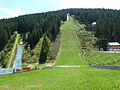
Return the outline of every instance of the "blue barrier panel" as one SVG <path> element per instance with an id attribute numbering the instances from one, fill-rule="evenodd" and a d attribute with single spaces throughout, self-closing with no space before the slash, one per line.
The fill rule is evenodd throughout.
<path id="1" fill-rule="evenodd" d="M 0 71 L 0 75 L 11 74 L 13 73 L 13 68 L 1 68 Z"/>
<path id="2" fill-rule="evenodd" d="M 22 45 L 19 45 L 17 51 L 16 55 L 13 66 L 14 69 L 21 69 L 22 63 Z"/>

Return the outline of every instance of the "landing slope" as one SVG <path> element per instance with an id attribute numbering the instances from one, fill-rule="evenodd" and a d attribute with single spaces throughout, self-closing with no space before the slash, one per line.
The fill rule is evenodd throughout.
<path id="1" fill-rule="evenodd" d="M 71 19 L 70 21 L 68 21 L 64 22 L 64 23 L 61 27 L 61 34 L 62 32 L 61 37 L 60 52 L 57 57 L 56 64 L 59 65 L 84 65 L 84 63 L 80 57 L 80 50 L 77 42 L 77 40 L 78 42 L 77 37 L 75 33 L 74 25 Z"/>

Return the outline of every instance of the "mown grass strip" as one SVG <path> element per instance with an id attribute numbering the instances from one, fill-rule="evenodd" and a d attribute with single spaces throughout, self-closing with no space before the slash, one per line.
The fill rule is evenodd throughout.
<path id="1" fill-rule="evenodd" d="M 84 63 L 81 58 L 80 55 L 80 51 L 79 46 L 77 42 L 78 42 L 77 39 L 76 33 L 75 32 L 74 25 L 71 19 L 70 21 L 68 21 L 64 22 L 64 23 L 61 27 L 61 33 L 62 31 L 61 40 L 60 50 L 60 54 L 61 55 L 57 56 L 56 64 L 59 65 L 84 65 Z"/>
<path id="2" fill-rule="evenodd" d="M 11 53 L 9 61 L 7 67 L 10 68 L 14 65 L 13 64 L 16 53 L 17 48 L 19 43 L 20 35 L 21 34 L 17 34 L 16 36 L 14 45 L 11 51 Z"/>

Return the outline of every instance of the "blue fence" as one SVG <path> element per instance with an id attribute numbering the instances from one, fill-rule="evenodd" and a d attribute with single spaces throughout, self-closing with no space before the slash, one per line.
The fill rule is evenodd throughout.
<path id="1" fill-rule="evenodd" d="M 22 45 L 18 45 L 18 47 L 16 55 L 13 66 L 14 69 L 21 69 L 22 65 Z"/>
<path id="2" fill-rule="evenodd" d="M 1 68 L 0 71 L 0 75 L 12 74 L 14 70 L 12 69 L 14 68 Z"/>

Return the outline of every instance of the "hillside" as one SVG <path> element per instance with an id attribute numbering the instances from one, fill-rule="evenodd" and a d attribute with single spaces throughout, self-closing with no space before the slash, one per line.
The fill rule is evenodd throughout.
<path id="1" fill-rule="evenodd" d="M 76 19 L 83 24 L 87 25 L 86 26 L 86 30 L 92 31 L 99 40 L 103 40 L 103 39 L 107 40 L 107 42 L 115 41 L 120 42 L 119 37 L 120 39 L 120 30 L 119 32 L 120 26 L 120 12 L 119 10 L 105 9 L 65 9 L 61 10 L 42 13 L 28 14 L 30 15 L 24 15 L 17 17 L 8 19 L 4 19 L 0 20 L 0 52 L 4 51 L 5 48 L 13 34 L 16 30 L 21 36 L 22 34 L 23 42 L 23 43 L 27 43 L 25 46 L 26 52 L 28 44 L 30 45 L 31 52 L 33 50 L 39 41 L 44 35 L 53 43 L 55 42 L 57 37 L 60 32 L 60 26 L 62 21 L 64 22 L 66 19 L 66 13 L 70 13 L 70 15 L 74 15 L 75 19 Z M 106 49 L 106 43 L 104 46 L 99 43 L 103 43 L 102 42 L 98 42 L 98 48 L 104 48 L 105 51 Z M 46 61 L 47 57 L 47 52 L 45 53 L 43 53 L 44 62 L 42 61 L 39 62 L 43 63 Z M 55 58 L 56 57 L 56 53 L 53 54 L 55 55 L 50 55 L 55 57 L 49 57 L 53 59 Z M 92 26 L 93 21 L 94 22 L 96 22 L 96 26 Z M 1 61 L 0 59 L 0 63 L 3 63 L 2 59 Z M 56 46 L 55 44 L 53 47 Z M 41 58 L 40 60 L 42 60 Z M 34 62 L 33 60 L 32 62 Z"/>
<path id="2" fill-rule="evenodd" d="M 6 46 L 7 47 L 3 48 L 5 49 L 0 52 L 0 65 L 3 67 L 9 68 L 13 66 L 13 64 L 15 57 L 18 46 L 18 45 L 20 41 L 20 34 L 19 34 L 16 32 L 14 32 L 14 33 L 11 37 Z"/>
<path id="3" fill-rule="evenodd" d="M 42 36 L 45 34 L 47 34 L 47 35 L 51 41 L 54 41 L 56 37 L 59 32 L 59 28 L 60 26 L 61 20 L 64 21 L 66 20 L 66 13 L 69 12 L 70 14 L 75 16 L 75 20 L 76 19 L 80 22 L 85 24 L 87 29 L 88 30 L 93 31 L 99 39 L 104 38 L 105 38 L 109 41 L 120 41 L 118 38 L 120 38 L 119 34 L 120 34 L 119 30 L 120 28 L 120 19 L 119 14 L 120 16 L 120 11 L 116 10 L 108 9 L 62 9 L 64 10 L 53 11 L 44 13 L 40 13 L 25 15 L 14 18 L 8 19 L 4 19 L 0 20 L 0 50 L 2 50 L 6 45 L 9 39 L 13 33 L 14 31 L 18 31 L 18 32 L 23 34 L 23 40 L 29 42 L 32 48 L 34 48 L 34 47 Z M 96 22 L 96 26 L 95 27 L 91 27 L 91 26 L 93 22 Z M 34 42 L 31 42 L 32 41 Z"/>
<path id="4" fill-rule="evenodd" d="M 60 47 L 60 51 L 57 57 L 56 64 L 59 65 L 84 65 L 84 63 L 81 58 L 80 55 L 80 50 L 78 42 L 78 40 L 75 29 L 74 30 L 74 25 L 71 19 L 70 21 L 68 21 L 64 22 L 64 23 L 61 27 L 61 38 L 60 43 L 61 41 Z"/>
<path id="5" fill-rule="evenodd" d="M 88 63 L 89 63 L 94 66 L 109 66 L 107 65 L 114 66 L 120 66 L 120 53 L 116 53 L 102 52 L 96 52 L 94 55 L 88 58 Z"/>
<path id="6" fill-rule="evenodd" d="M 76 36 L 73 31 L 74 30 L 73 26 L 74 24 L 70 21 L 66 21 L 61 27 L 62 31 L 60 48 L 60 56 L 59 53 L 57 59 L 56 63 L 59 65 L 79 65 L 76 63 L 79 63 L 80 67 L 60 67 L 56 67 L 49 69 L 38 70 L 29 72 L 15 74 L 3 76 L 0 76 L 0 90 L 29 90 L 27 89 L 34 90 L 119 90 L 120 88 L 120 73 L 118 70 L 114 70 L 100 69 L 93 68 L 83 65 L 84 64 L 81 59 L 79 55 L 79 51 L 75 51 L 78 50 L 77 44 L 75 40 Z M 70 48 L 68 46 L 69 44 Z M 73 44 L 74 48 L 72 46 Z M 40 44 L 39 42 L 38 44 Z"/>

